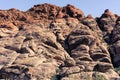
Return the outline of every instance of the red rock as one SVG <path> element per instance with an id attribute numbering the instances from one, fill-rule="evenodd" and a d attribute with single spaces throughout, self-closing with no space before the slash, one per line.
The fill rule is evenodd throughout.
<path id="1" fill-rule="evenodd" d="M 86 17 L 89 19 L 94 19 L 92 15 L 90 14 Z"/>
<path id="2" fill-rule="evenodd" d="M 14 8 L 7 10 L 0 10 L 0 78 L 14 80 L 52 80 L 56 78 L 63 80 L 63 79 L 72 80 L 84 80 L 88 79 L 95 80 L 97 75 L 104 75 L 106 80 L 116 79 L 120 79 L 119 75 L 115 72 L 113 67 L 120 67 L 120 17 L 114 14 L 107 9 L 100 18 L 93 18 L 90 13 L 86 18 L 82 11 L 74 6 L 69 4 L 67 6 L 61 7 L 45 3 L 46 4 L 39 4 L 34 6 L 27 11 L 24 12 Z"/>
<path id="3" fill-rule="evenodd" d="M 66 11 L 69 16 L 72 17 L 80 18 L 84 18 L 84 13 L 80 10 L 75 7 L 75 6 L 69 4 L 66 6 L 66 10 L 68 11 Z"/>
<path id="4" fill-rule="evenodd" d="M 115 18 L 115 15 L 108 9 L 106 9 L 102 15 L 101 17 L 110 17 Z"/>
<path id="5" fill-rule="evenodd" d="M 37 17 L 48 19 L 63 18 L 71 17 L 78 18 L 84 18 L 84 13 L 83 12 L 72 5 L 68 5 L 62 8 L 63 7 L 59 7 L 55 5 L 47 4 L 40 4 L 42 5 L 37 5 L 32 8 L 28 10 L 28 14 L 29 12 L 32 16 Z"/>

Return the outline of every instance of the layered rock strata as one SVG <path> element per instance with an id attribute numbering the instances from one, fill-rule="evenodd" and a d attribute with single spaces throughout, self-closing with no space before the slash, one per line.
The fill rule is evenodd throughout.
<path id="1" fill-rule="evenodd" d="M 59 7 L 55 5 L 47 4 L 40 4 L 36 5 L 25 12 L 16 9 L 4 10 L 0 10 L 0 66 L 0 79 L 21 80 L 120 80 L 119 74 L 113 69 L 120 67 L 120 40 L 119 36 L 120 32 L 119 30 L 120 22 L 119 24 L 120 18 L 118 15 L 114 14 L 107 9 L 102 15 L 103 16 L 94 19 L 90 13 L 86 18 L 82 11 L 74 6 L 69 4 L 64 7 Z"/>

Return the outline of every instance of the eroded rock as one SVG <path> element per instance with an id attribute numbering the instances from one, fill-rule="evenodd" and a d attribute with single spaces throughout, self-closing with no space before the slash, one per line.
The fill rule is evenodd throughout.
<path id="1" fill-rule="evenodd" d="M 50 80 L 54 79 L 63 80 L 89 80 L 101 78 L 107 80 L 111 80 L 120 79 L 119 75 L 114 71 L 114 67 L 120 67 L 120 42 L 119 33 L 120 35 L 119 27 L 119 23 L 120 19 L 118 15 L 114 14 L 107 9 L 100 18 L 94 19 L 91 14 L 86 17 L 82 11 L 74 6 L 69 4 L 67 6 L 61 7 L 49 4 L 40 4 L 36 5 L 25 12 L 16 9 L 4 10 L 0 10 L 0 66 L 0 79 L 21 80 Z"/>

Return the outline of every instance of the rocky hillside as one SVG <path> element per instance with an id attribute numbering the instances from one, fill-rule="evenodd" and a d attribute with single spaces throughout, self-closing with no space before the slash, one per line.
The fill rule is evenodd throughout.
<path id="1" fill-rule="evenodd" d="M 118 15 L 114 14 L 107 9 L 105 11 L 101 16 L 102 17 L 93 18 L 91 14 L 86 17 L 83 12 L 79 9 L 74 6 L 69 4 L 64 7 L 60 7 L 55 5 L 47 4 L 40 4 L 36 5 L 25 12 L 18 10 L 19 9 L 0 10 L 0 79 L 11 80 L 120 80 L 120 24 L 120 18 Z"/>

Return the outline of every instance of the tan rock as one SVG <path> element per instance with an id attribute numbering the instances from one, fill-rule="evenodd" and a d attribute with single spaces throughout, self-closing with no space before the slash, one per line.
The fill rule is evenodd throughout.
<path id="1" fill-rule="evenodd" d="M 67 6 L 61 7 L 45 3 L 46 4 L 42 4 L 36 5 L 31 8 L 27 11 L 21 11 L 17 9 L 0 10 L 0 78 L 4 79 L 17 80 L 50 80 L 54 79 L 63 80 L 96 80 L 100 78 L 107 80 L 111 80 L 120 79 L 119 75 L 114 71 L 114 67 L 118 68 L 120 65 L 120 38 L 120 24 L 119 26 L 120 21 L 119 17 L 111 12 L 107 8 L 100 18 L 93 18 L 91 14 L 86 17 L 82 11 L 74 6 L 69 4 Z"/>

